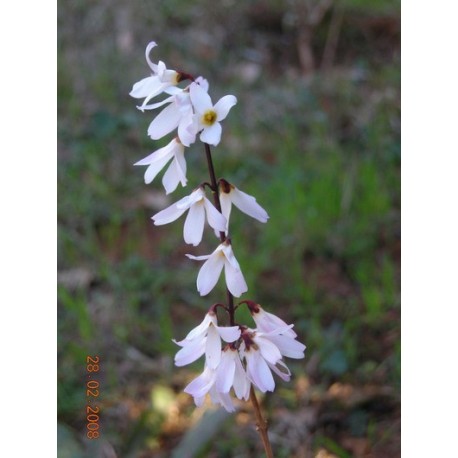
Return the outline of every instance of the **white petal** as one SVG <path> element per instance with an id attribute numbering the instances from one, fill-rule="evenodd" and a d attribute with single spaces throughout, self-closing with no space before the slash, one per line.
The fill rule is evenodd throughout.
<path id="1" fill-rule="evenodd" d="M 146 184 L 147 184 L 151 183 L 160 171 L 166 166 L 170 159 L 170 157 L 165 157 L 161 159 L 150 164 L 149 166 L 146 170 L 144 176 L 144 180 Z"/>
<path id="2" fill-rule="evenodd" d="M 181 181 L 182 186 L 186 186 L 187 182 L 186 176 L 187 170 L 187 166 L 184 154 L 184 147 L 183 149 L 179 149 L 175 152 L 175 156 L 176 166 L 177 170 L 181 176 L 182 177 L 180 181 Z"/>
<path id="3" fill-rule="evenodd" d="M 227 223 L 225 232 L 228 233 L 228 229 L 230 216 L 231 213 L 232 201 L 229 194 L 227 193 L 222 192 L 219 194 L 220 200 L 221 208 L 223 216 L 226 218 Z"/>
<path id="4" fill-rule="evenodd" d="M 249 397 L 250 387 L 251 384 L 248 378 L 244 368 L 241 362 L 239 355 L 236 355 L 234 359 L 235 361 L 235 371 L 233 384 L 235 395 L 236 393 L 237 398 L 242 399 L 248 400 Z"/>
<path id="5" fill-rule="evenodd" d="M 264 332 L 268 332 L 273 331 L 280 328 L 287 328 L 288 326 L 284 321 L 275 315 L 265 311 L 258 303 L 259 311 L 257 312 L 251 312 L 253 318 L 259 330 Z M 288 336 L 293 338 L 298 335 L 291 329 L 289 329 L 282 332 L 283 335 Z"/>
<path id="6" fill-rule="evenodd" d="M 212 107 L 211 99 L 207 92 L 201 87 L 195 83 L 190 84 L 190 95 L 192 104 L 196 112 L 201 114 Z"/>
<path id="7" fill-rule="evenodd" d="M 157 73 L 157 64 L 154 64 L 151 60 L 149 56 L 150 53 L 153 48 L 157 46 L 156 42 L 152 41 L 147 45 L 145 52 L 145 56 L 148 64 L 151 69 L 154 73 Z"/>
<path id="8" fill-rule="evenodd" d="M 187 185 L 187 180 L 185 174 L 183 174 L 183 170 L 178 161 L 178 153 L 177 153 L 171 163 L 163 177 L 162 182 L 167 194 L 169 194 L 174 191 L 177 187 L 180 182 L 183 187 Z M 183 154 L 182 159 L 184 161 L 184 155 Z M 184 162 L 185 167 L 186 169 L 186 163 Z"/>
<path id="9" fill-rule="evenodd" d="M 232 385 L 234 380 L 235 368 L 235 362 L 233 358 L 227 353 L 232 351 L 227 349 L 222 355 L 220 364 L 216 372 L 216 377 L 215 386 L 218 392 L 227 393 L 230 391 Z"/>
<path id="10" fill-rule="evenodd" d="M 170 83 L 165 83 L 161 82 L 160 84 L 154 91 L 150 92 L 143 102 L 139 109 L 144 110 L 150 100 L 163 92 L 166 88 L 170 86 Z"/>
<path id="11" fill-rule="evenodd" d="M 230 343 L 236 341 L 240 336 L 241 332 L 238 326 L 229 326 L 231 327 L 223 326 L 216 326 L 217 329 L 221 338 L 226 342 Z"/>
<path id="12" fill-rule="evenodd" d="M 222 393 L 217 391 L 215 385 L 213 385 L 210 390 L 209 393 L 213 404 L 220 405 L 224 407 L 226 411 L 230 412 L 234 412 L 235 410 L 232 400 L 229 394 L 227 393 Z"/>
<path id="13" fill-rule="evenodd" d="M 168 134 L 177 127 L 181 118 L 181 114 L 176 104 L 172 103 L 169 105 L 160 112 L 150 124 L 148 130 L 148 134 L 152 139 L 156 140 L 161 138 Z"/>
<path id="14" fill-rule="evenodd" d="M 212 256 L 210 255 L 195 256 L 190 254 L 186 254 L 186 256 L 190 259 L 200 261 L 205 260 L 207 260 Z"/>
<path id="15" fill-rule="evenodd" d="M 257 203 L 255 198 L 235 188 L 231 190 L 231 197 L 233 204 L 246 214 L 252 217 L 261 222 L 265 223 L 269 218 L 267 212 Z"/>
<path id="16" fill-rule="evenodd" d="M 207 260 L 203 265 L 200 270 L 197 279 L 197 288 L 201 296 L 205 296 L 213 289 L 217 282 L 221 273 L 221 271 L 224 265 L 224 258 L 223 254 L 219 251 L 215 251 Z"/>
<path id="17" fill-rule="evenodd" d="M 200 87 L 207 92 L 208 92 L 209 86 L 209 84 L 207 80 L 201 76 L 200 76 L 195 79 L 195 82 L 199 84 Z"/>
<path id="18" fill-rule="evenodd" d="M 281 353 L 277 346 L 268 339 L 261 336 L 254 335 L 254 341 L 258 346 L 263 358 L 272 364 L 276 364 L 282 357 Z"/>
<path id="19" fill-rule="evenodd" d="M 184 146 L 189 146 L 194 143 L 196 138 L 197 130 L 194 126 L 193 122 L 194 116 L 191 109 L 190 111 L 181 117 L 178 127 L 178 136 L 180 140 Z"/>
<path id="20" fill-rule="evenodd" d="M 177 161 L 176 162 L 176 156 L 171 163 L 163 177 L 162 182 L 163 186 L 166 191 L 166 194 L 169 194 L 175 190 L 180 182 L 184 187 L 187 183 L 186 176 L 183 176 L 182 170 Z"/>
<path id="21" fill-rule="evenodd" d="M 278 335 L 276 336 L 270 336 L 269 338 L 278 348 L 283 356 L 296 359 L 300 359 L 304 358 L 304 351 L 307 347 L 305 345 L 292 338 L 282 335 Z"/>
<path id="22" fill-rule="evenodd" d="M 174 221 L 180 217 L 186 210 L 186 208 L 182 209 L 177 208 L 176 203 L 159 212 L 152 217 L 154 224 L 158 226 L 161 225 L 167 224 Z"/>
<path id="23" fill-rule="evenodd" d="M 186 340 L 193 340 L 206 334 L 209 326 L 212 321 L 212 316 L 207 313 L 204 318 L 204 319 L 199 325 L 189 332 L 185 339 Z"/>
<path id="24" fill-rule="evenodd" d="M 268 363 L 268 365 L 272 371 L 276 373 L 282 380 L 286 381 L 290 381 L 291 375 L 289 369 L 284 362 L 280 360 L 274 365 Z"/>
<path id="25" fill-rule="evenodd" d="M 251 351 L 247 351 L 245 355 L 247 360 L 247 372 L 252 381 L 258 388 L 262 392 L 273 391 L 275 387 L 275 382 L 273 378 L 272 374 L 265 360 L 261 356 L 259 352 L 254 350 L 249 350 Z"/>
<path id="26" fill-rule="evenodd" d="M 191 194 L 182 200 L 178 206 L 179 208 L 182 207 L 190 208 L 191 206 L 200 201 L 203 201 L 205 194 L 202 188 L 200 187 L 196 189 L 191 193 Z"/>
<path id="27" fill-rule="evenodd" d="M 170 86 L 164 89 L 164 93 L 166 93 L 170 95 L 179 95 L 183 93 L 183 89 L 180 88 L 175 86 Z"/>
<path id="28" fill-rule="evenodd" d="M 205 339 L 197 339 L 193 341 L 190 341 L 179 350 L 175 356 L 175 365 L 179 367 L 189 364 L 195 361 L 203 355 L 205 351 Z"/>
<path id="29" fill-rule="evenodd" d="M 177 84 L 178 74 L 175 70 L 167 69 L 166 69 L 160 77 L 162 82 L 166 82 L 172 84 L 172 85 L 176 85 Z"/>
<path id="30" fill-rule="evenodd" d="M 203 373 L 191 382 L 184 388 L 184 392 L 189 394 L 196 398 L 199 398 L 205 395 L 210 389 L 214 383 L 215 375 L 214 371 L 207 367 L 206 366 Z"/>
<path id="31" fill-rule="evenodd" d="M 234 268 L 230 263 L 226 261 L 225 264 L 225 273 L 226 285 L 229 290 L 235 297 L 239 297 L 248 290 L 248 288 L 241 270 Z"/>
<path id="32" fill-rule="evenodd" d="M 156 92 L 162 85 L 161 81 L 157 76 L 153 75 L 145 78 L 135 83 L 129 95 L 135 98 L 142 98 L 146 97 L 150 94 Z"/>
<path id="33" fill-rule="evenodd" d="M 205 213 L 204 206 L 202 202 L 197 202 L 190 207 L 187 217 L 185 221 L 183 233 L 185 242 L 192 245 L 197 246 L 201 242 L 204 228 L 205 220 Z"/>
<path id="34" fill-rule="evenodd" d="M 223 97 L 215 104 L 214 109 L 216 111 L 217 115 L 217 120 L 220 121 L 224 120 L 227 116 L 230 110 L 237 102 L 237 100 L 235 96 L 231 95 L 228 95 Z"/>
<path id="35" fill-rule="evenodd" d="M 142 111 L 146 110 L 150 110 L 158 108 L 168 103 L 171 103 L 174 99 L 174 97 L 169 97 L 163 100 L 164 101 L 159 102 L 149 105 L 142 106 L 137 108 L 141 109 Z"/>
<path id="36" fill-rule="evenodd" d="M 195 140 L 195 138 L 197 134 L 201 129 L 199 125 L 198 119 L 197 115 L 192 115 L 191 121 L 189 125 L 186 127 L 187 133 L 188 135 L 193 136 L 194 140 L 193 138 L 192 144 Z"/>
<path id="37" fill-rule="evenodd" d="M 229 243 L 229 245 L 225 244 L 221 244 L 221 248 L 227 260 L 236 270 L 240 270 L 240 267 L 238 261 L 237 261 L 233 252 L 232 247 Z"/>
<path id="38" fill-rule="evenodd" d="M 174 139 L 167 145 L 155 151 L 149 155 L 134 164 L 136 166 L 145 165 L 149 165 L 155 162 L 159 162 L 166 158 L 168 160 L 172 158 L 178 145 L 176 140 Z"/>
<path id="39" fill-rule="evenodd" d="M 217 368 L 220 362 L 221 358 L 221 340 L 219 335 L 217 331 L 213 325 L 210 325 L 208 329 L 207 339 L 206 346 L 206 363 L 210 368 L 215 369 Z"/>
<path id="40" fill-rule="evenodd" d="M 200 140 L 205 143 L 208 143 L 209 145 L 216 146 L 218 145 L 221 139 L 222 128 L 220 123 L 216 121 L 213 125 L 204 129 L 200 136 Z"/>
<path id="41" fill-rule="evenodd" d="M 207 198 L 204 198 L 204 204 L 209 225 L 215 230 L 222 232 L 224 232 L 226 227 L 226 219 L 211 203 Z"/>

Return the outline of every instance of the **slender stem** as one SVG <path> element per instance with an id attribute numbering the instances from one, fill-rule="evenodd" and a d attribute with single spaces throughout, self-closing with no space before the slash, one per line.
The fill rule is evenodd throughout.
<path id="1" fill-rule="evenodd" d="M 251 385 L 250 392 L 250 399 L 253 405 L 256 418 L 257 429 L 259 432 L 261 439 L 263 443 L 266 455 L 267 458 L 273 458 L 273 454 L 271 445 L 269 440 L 267 431 L 268 427 L 267 421 L 263 418 L 257 398 L 254 390 L 253 385 Z"/>
<path id="2" fill-rule="evenodd" d="M 267 431 L 268 427 L 267 421 L 263 417 L 261 411 L 253 386 L 251 384 L 250 393 L 250 397 L 254 410 L 257 424 L 257 428 L 260 434 L 267 458 L 273 458 L 273 454 Z M 204 143 L 212 190 L 215 206 L 218 211 L 222 214 L 218 190 L 218 186 L 214 169 L 210 147 L 207 143 Z M 235 326 L 235 311 L 233 295 L 231 293 L 226 287 L 229 317 L 231 326 Z M 227 238 L 224 232 L 220 232 L 220 239 L 222 243 L 226 241 Z"/>

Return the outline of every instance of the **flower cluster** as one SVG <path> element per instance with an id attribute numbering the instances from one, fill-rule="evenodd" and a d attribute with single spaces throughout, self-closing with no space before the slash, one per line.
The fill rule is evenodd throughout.
<path id="1" fill-rule="evenodd" d="M 305 346 L 296 340 L 297 335 L 292 329 L 293 325 L 288 325 L 278 317 L 263 310 L 261 306 L 252 301 L 243 301 L 239 304 L 246 303 L 257 326 L 254 330 L 243 326 L 219 327 L 215 309 L 223 304 L 216 304 L 212 306 L 201 324 L 192 330 L 184 340 L 175 343 L 182 347 L 175 357 L 175 365 L 182 366 L 193 362 L 205 354 L 205 367 L 203 373 L 188 384 L 183 391 L 193 396 L 196 406 L 201 406 L 207 393 L 213 403 L 222 405 L 229 412 L 236 410 L 230 394 L 232 387 L 236 398 L 249 400 L 251 383 L 261 392 L 274 391 L 275 383 L 272 371 L 285 381 L 289 381 L 291 373 L 281 358 L 285 357 L 299 359 L 304 357 Z M 221 340 L 228 343 L 221 349 Z"/>
<path id="2" fill-rule="evenodd" d="M 157 43 L 151 41 L 146 48 L 146 60 L 152 74 L 134 84 L 130 95 L 143 101 L 138 107 L 142 112 L 162 108 L 149 125 L 148 134 L 152 140 L 158 140 L 176 131 L 175 135 L 167 145 L 153 152 L 134 165 L 147 166 L 144 176 L 145 184 L 151 183 L 162 170 L 167 168 L 161 180 L 167 195 L 174 192 L 180 183 L 182 187 L 187 186 L 186 148 L 190 147 L 199 138 L 205 145 L 211 183 L 204 182 L 187 195 L 151 217 L 155 225 L 163 225 L 173 222 L 187 212 L 183 232 L 184 241 L 189 245 L 199 246 L 207 222 L 220 242 L 211 254 L 200 256 L 186 255 L 191 259 L 204 262 L 197 276 L 197 289 L 201 296 L 207 295 L 216 285 L 223 270 L 226 283 L 229 305 L 216 304 L 211 307 L 202 323 L 190 332 L 183 341 L 175 342 L 181 348 L 175 356 L 176 366 L 182 366 L 194 362 L 205 353 L 205 367 L 203 373 L 186 387 L 185 391 L 194 397 L 196 405 L 201 405 L 206 395 L 210 395 L 213 403 L 222 405 L 229 411 L 234 411 L 234 406 L 230 394 L 232 387 L 237 398 L 248 400 L 252 385 L 263 392 L 274 390 L 273 372 L 287 382 L 290 378 L 291 373 L 283 361 L 283 357 L 303 358 L 305 346 L 296 340 L 296 333 L 281 319 L 263 310 L 260 305 L 248 300 L 240 302 L 247 305 L 256 324 L 255 329 L 235 324 L 233 297 L 239 297 L 249 289 L 233 250 L 229 232 L 229 221 L 233 204 L 242 212 L 262 223 L 266 223 L 269 217 L 266 211 L 257 203 L 255 199 L 224 179 L 217 181 L 214 173 L 209 144 L 216 147 L 221 141 L 222 123 L 238 100 L 232 95 L 226 95 L 214 104 L 208 92 L 209 88 L 208 82 L 202 77 L 195 78 L 188 74 L 167 68 L 164 62 L 153 63 L 149 55 Z M 229 315 L 230 326 L 219 326 L 216 311 L 220 305 Z M 207 187 L 212 192 L 214 204 L 205 196 Z M 156 102 L 157 97 L 164 94 L 165 99 Z"/>

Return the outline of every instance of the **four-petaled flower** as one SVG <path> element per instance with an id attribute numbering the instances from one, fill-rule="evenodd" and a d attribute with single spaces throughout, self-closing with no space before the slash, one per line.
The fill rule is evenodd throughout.
<path id="1" fill-rule="evenodd" d="M 167 194 L 173 192 L 177 187 L 180 182 L 183 187 L 187 185 L 186 172 L 187 169 L 184 154 L 184 146 L 176 137 L 167 145 L 154 152 L 133 165 L 149 165 L 145 172 L 144 179 L 146 184 L 151 183 L 160 171 L 171 161 L 170 165 L 163 177 L 162 182 Z"/>
<path id="2" fill-rule="evenodd" d="M 237 340 L 240 336 L 241 332 L 238 326 L 222 327 L 218 326 L 216 314 L 213 306 L 206 315 L 203 321 L 195 328 L 181 341 L 173 341 L 178 345 L 182 347 L 175 356 L 175 365 L 182 366 L 192 363 L 206 353 L 206 363 L 209 368 L 214 369 L 219 365 L 221 358 L 221 339 L 229 343 Z"/>
<path id="3" fill-rule="evenodd" d="M 219 144 L 221 137 L 222 128 L 220 122 L 224 120 L 233 106 L 237 103 L 236 97 L 232 95 L 227 95 L 223 97 L 213 106 L 211 99 L 207 92 L 199 84 L 193 83 L 190 86 L 190 96 L 195 112 L 194 118 L 197 125 L 197 131 L 202 130 L 200 137 L 201 141 L 209 144 L 215 146 Z"/>
<path id="4" fill-rule="evenodd" d="M 222 213 L 225 217 L 227 221 L 226 234 L 228 231 L 228 227 L 232 204 L 239 208 L 242 212 L 263 223 L 266 223 L 269 217 L 266 211 L 257 203 L 255 198 L 245 193 L 223 179 L 219 180 L 219 194 Z"/>
<path id="5" fill-rule="evenodd" d="M 272 370 L 281 378 L 285 381 L 289 381 L 291 373 L 286 365 L 282 360 L 282 354 L 276 345 L 256 331 L 247 329 L 242 334 L 241 353 L 246 360 L 246 369 L 249 380 L 262 392 L 273 391 L 275 387 L 275 382 L 271 372 Z"/>
<path id="6" fill-rule="evenodd" d="M 145 78 L 134 84 L 130 94 L 133 98 L 145 98 L 142 104 L 139 108 L 144 109 L 150 100 L 163 92 L 167 92 L 168 88 L 175 86 L 180 82 L 180 74 L 174 70 L 167 69 L 165 64 L 161 61 L 156 64 L 152 62 L 149 56 L 151 50 L 158 45 L 154 42 L 150 42 L 146 48 L 145 55 L 148 64 L 153 74 Z"/>
<path id="7" fill-rule="evenodd" d="M 197 288 L 201 296 L 207 295 L 215 286 L 224 267 L 226 283 L 228 289 L 234 297 L 239 297 L 248 290 L 244 277 L 240 269 L 239 264 L 234 255 L 230 241 L 227 239 L 218 246 L 212 254 L 201 256 L 194 256 L 189 254 L 185 255 L 192 260 L 206 260 L 200 270 L 197 279 Z"/>
<path id="8" fill-rule="evenodd" d="M 210 366 L 206 365 L 202 374 L 189 383 L 183 391 L 193 396 L 196 406 L 201 406 L 207 393 L 210 395 L 213 404 L 221 404 L 227 411 L 231 412 L 236 411 L 229 393 L 232 387 L 237 398 L 248 400 L 250 391 L 250 383 L 242 364 L 239 353 L 233 346 L 227 345 L 222 352 L 220 363 L 216 369 L 212 369 Z"/>
<path id="9" fill-rule="evenodd" d="M 224 232 L 226 225 L 226 221 L 223 215 L 216 210 L 216 209 L 205 196 L 205 192 L 203 188 L 199 187 L 188 196 L 181 199 L 167 208 L 161 211 L 152 217 L 155 225 L 162 225 L 167 224 L 179 218 L 183 213 L 189 209 L 189 212 L 185 221 L 183 233 L 185 242 L 196 246 L 201 242 L 205 223 L 205 216 L 207 216 L 208 223 L 215 231 Z"/>

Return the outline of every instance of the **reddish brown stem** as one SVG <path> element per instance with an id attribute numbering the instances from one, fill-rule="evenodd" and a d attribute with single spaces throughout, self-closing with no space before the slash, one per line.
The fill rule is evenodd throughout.
<path id="1" fill-rule="evenodd" d="M 267 421 L 263 418 L 259 404 L 254 390 L 253 386 L 251 386 L 250 391 L 250 399 L 253 405 L 256 418 L 257 429 L 260 435 L 265 451 L 267 458 L 273 458 L 273 454 L 271 445 L 268 436 L 268 425 Z"/>

